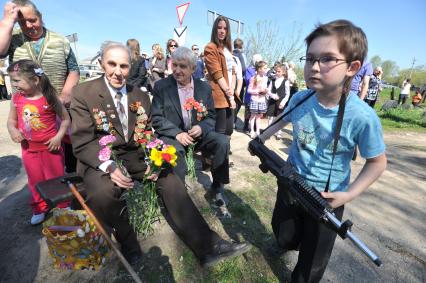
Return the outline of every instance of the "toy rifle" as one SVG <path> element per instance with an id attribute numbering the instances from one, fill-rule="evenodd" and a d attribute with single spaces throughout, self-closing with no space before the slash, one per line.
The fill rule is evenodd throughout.
<path id="1" fill-rule="evenodd" d="M 304 210 L 315 219 L 327 225 L 336 232 L 342 239 L 349 238 L 355 245 L 359 249 L 373 261 L 377 266 L 381 266 L 382 263 L 379 257 L 373 252 L 349 230 L 353 224 L 349 219 L 342 223 L 334 214 L 333 210 L 325 199 L 321 197 L 320 193 L 313 187 L 309 186 L 306 182 L 292 167 L 289 163 L 285 161 L 277 154 L 269 149 L 258 139 L 254 139 L 249 144 L 249 151 L 260 159 L 261 163 L 259 167 L 264 174 L 269 171 L 278 178 L 278 183 L 283 183 L 287 182 L 291 194 Z"/>

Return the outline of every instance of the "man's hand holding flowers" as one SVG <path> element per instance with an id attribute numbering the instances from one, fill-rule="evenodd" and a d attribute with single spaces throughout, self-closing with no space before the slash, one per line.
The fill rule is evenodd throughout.
<path id="1" fill-rule="evenodd" d="M 193 138 L 197 138 L 201 136 L 202 134 L 202 128 L 198 125 L 194 125 L 188 132 L 189 135 Z"/>

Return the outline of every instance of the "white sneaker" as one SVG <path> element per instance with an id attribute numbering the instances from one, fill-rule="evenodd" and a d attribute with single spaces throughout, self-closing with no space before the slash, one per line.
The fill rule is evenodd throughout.
<path id="1" fill-rule="evenodd" d="M 34 214 L 31 219 L 31 225 L 37 225 L 43 222 L 45 218 L 45 213 L 40 213 L 42 214 Z"/>

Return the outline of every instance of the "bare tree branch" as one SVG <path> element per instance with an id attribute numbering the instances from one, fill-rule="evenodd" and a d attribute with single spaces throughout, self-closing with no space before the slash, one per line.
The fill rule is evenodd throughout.
<path id="1" fill-rule="evenodd" d="M 283 37 L 279 27 L 275 21 L 267 20 L 257 21 L 256 28 L 254 31 L 250 28 L 249 29 L 246 46 L 247 57 L 251 59 L 254 54 L 261 54 L 264 60 L 271 64 L 276 61 L 296 61 L 303 53 L 302 29 L 302 25 L 295 22 L 292 25 L 291 31 L 287 36 Z"/>

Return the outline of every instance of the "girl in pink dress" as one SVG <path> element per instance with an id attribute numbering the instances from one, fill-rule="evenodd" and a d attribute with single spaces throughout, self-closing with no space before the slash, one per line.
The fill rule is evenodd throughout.
<path id="1" fill-rule="evenodd" d="M 64 162 L 62 144 L 62 140 L 70 123 L 70 118 L 66 110 L 57 97 L 56 91 L 39 65 L 30 60 L 20 60 L 10 65 L 8 69 L 11 78 L 11 82 L 16 91 L 13 96 L 7 123 L 8 131 L 12 140 L 17 143 L 21 144 L 23 162 L 28 178 L 28 184 L 31 194 L 30 204 L 32 208 L 33 215 L 31 219 L 31 224 L 36 225 L 44 221 L 45 215 L 49 208 L 47 204 L 40 196 L 35 187 L 37 183 L 53 178 L 62 176 L 64 173 Z M 58 204 L 58 207 L 65 207 L 69 206 L 69 202 Z M 61 121 L 58 130 L 57 115 Z"/>
<path id="2" fill-rule="evenodd" d="M 269 97 L 278 98 L 277 94 L 272 94 L 268 88 L 267 84 L 268 82 L 268 78 L 266 74 L 267 69 L 267 65 L 265 61 L 260 61 L 255 64 L 256 75 L 250 79 L 249 87 L 247 91 L 251 94 L 250 103 L 250 117 L 249 121 L 251 129 L 250 135 L 252 139 L 261 134 L 260 133 L 260 120 L 267 110 L 267 100 Z M 253 131 L 256 125 L 257 132 Z"/>

